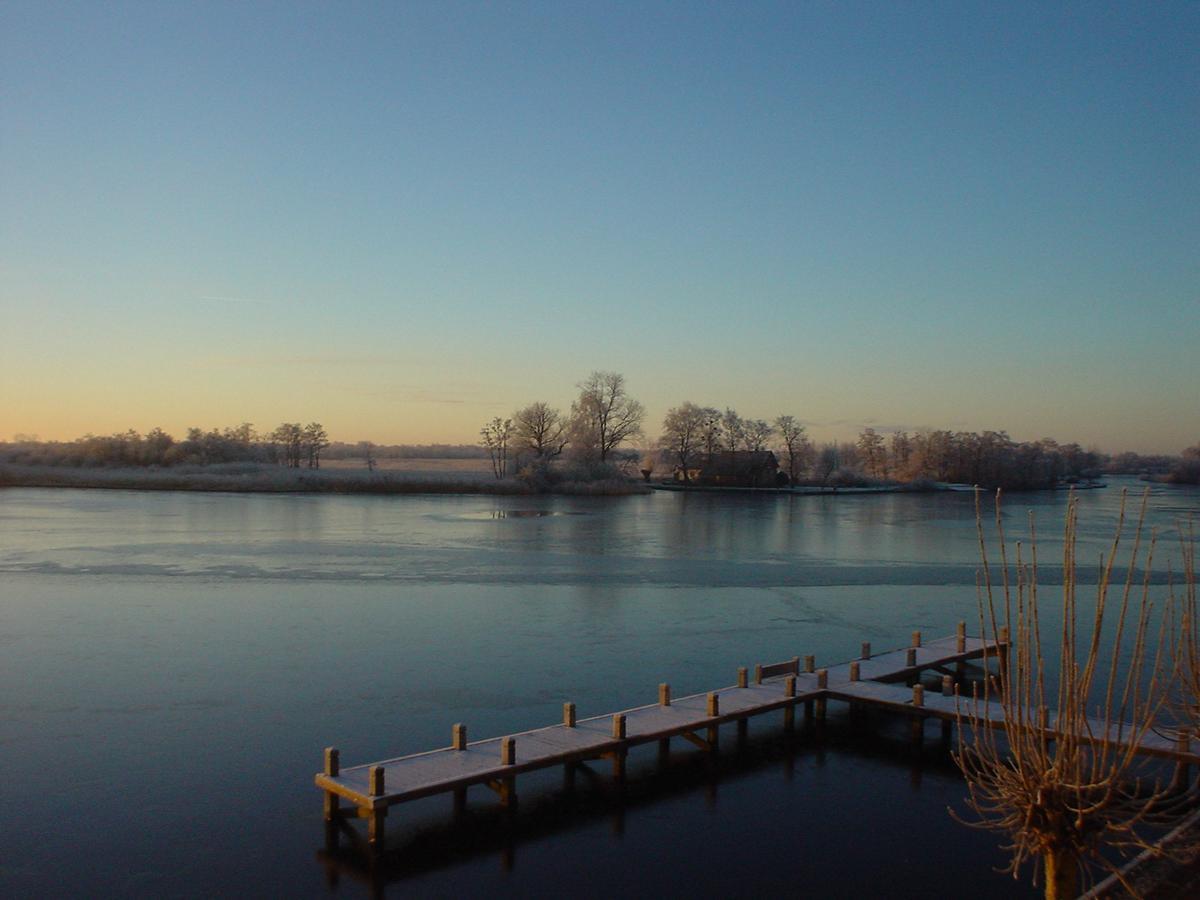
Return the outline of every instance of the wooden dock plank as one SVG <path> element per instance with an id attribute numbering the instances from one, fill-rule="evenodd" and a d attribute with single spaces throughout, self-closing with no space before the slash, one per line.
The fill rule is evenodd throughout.
<path id="1" fill-rule="evenodd" d="M 337 776 L 317 774 L 316 785 L 372 809 L 557 764 L 591 758 L 620 749 L 758 715 L 810 700 L 822 693 L 816 673 L 798 673 L 795 696 L 785 694 L 786 673 L 765 677 L 762 684 L 732 685 L 718 689 L 719 715 L 709 715 L 707 692 L 675 698 L 668 707 L 656 704 L 625 709 L 625 739 L 613 738 L 612 714 L 578 720 L 576 726 L 554 725 L 511 735 L 515 742 L 515 761 L 510 765 L 501 764 L 500 737 L 471 742 L 465 749 L 444 748 L 342 769 Z M 923 668 L 979 656 L 987 645 L 977 638 L 967 638 L 964 652 L 958 652 L 954 636 L 930 642 L 917 650 L 917 667 L 907 666 L 908 653 L 905 649 L 883 652 L 860 662 L 861 678 L 899 678 Z M 368 775 L 374 766 L 385 769 L 385 790 L 381 795 L 371 796 Z M 830 668 L 830 684 L 847 681 L 848 663 Z M 765 667 L 769 671 L 790 669 L 786 664 Z"/>
<path id="2" fill-rule="evenodd" d="M 1005 726 L 1005 711 L 1002 702 L 925 692 L 921 707 L 913 707 L 911 688 L 880 683 L 880 682 L 841 682 L 829 688 L 831 698 L 867 704 L 900 712 L 945 720 L 956 720 L 961 712 L 964 718 L 973 711 L 991 727 L 998 729 Z M 1173 737 L 1147 731 L 1138 743 L 1139 753 L 1179 761 L 1200 762 L 1200 749 L 1180 751 Z M 1107 728 L 1101 719 L 1089 718 L 1089 733 L 1083 738 L 1093 744 L 1127 745 L 1133 728 L 1127 725 L 1122 729 L 1115 725 Z M 1052 735 L 1059 734 L 1056 712 L 1050 711 L 1047 717 L 1047 732 Z M 1029 721 L 1036 721 L 1036 714 L 1030 711 Z"/>

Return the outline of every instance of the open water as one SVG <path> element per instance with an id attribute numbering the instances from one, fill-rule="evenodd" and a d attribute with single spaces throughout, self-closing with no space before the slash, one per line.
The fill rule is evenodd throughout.
<path id="1" fill-rule="evenodd" d="M 469 824 L 451 829 L 448 796 L 393 809 L 388 836 L 398 858 L 370 873 L 349 855 L 324 855 L 320 794 L 311 784 L 325 745 L 337 745 L 345 765 L 447 745 L 452 722 L 466 722 L 474 739 L 555 723 L 569 698 L 584 717 L 655 700 L 657 683 L 668 680 L 677 695 L 732 683 L 735 668 L 815 652 L 819 664 L 854 657 L 864 639 L 880 649 L 905 645 L 911 629 L 938 636 L 977 616 L 975 502 L 970 494 L 797 497 L 659 493 L 622 498 L 254 495 L 31 489 L 0 490 L 0 894 L 7 896 L 612 896 L 944 896 L 957 886 L 977 897 L 1026 895 L 1030 889 L 1002 874 L 998 836 L 956 823 L 947 808 L 965 814 L 962 782 L 930 729 L 929 750 L 918 760 L 905 748 L 907 731 L 885 720 L 851 723 L 833 709 L 827 740 L 785 742 L 772 716 L 751 722 L 751 746 L 739 754 L 727 738 L 719 773 L 706 770 L 680 745 L 670 778 L 649 779 L 653 758 L 631 757 L 632 783 L 623 798 L 586 785 L 574 801 L 561 797 L 557 772 L 520 779 L 521 807 L 514 821 L 496 815 L 486 788 L 472 788 Z M 1006 501 L 1005 526 L 1012 538 L 1027 536 L 1026 510 L 1034 509 L 1047 580 L 1055 580 L 1066 494 L 1014 495 Z M 1094 560 L 1108 548 L 1122 487 L 1142 484 L 1115 478 L 1107 489 L 1082 493 L 1081 560 Z M 1148 521 L 1169 538 L 1179 518 L 1200 511 L 1200 491 L 1155 486 Z"/>

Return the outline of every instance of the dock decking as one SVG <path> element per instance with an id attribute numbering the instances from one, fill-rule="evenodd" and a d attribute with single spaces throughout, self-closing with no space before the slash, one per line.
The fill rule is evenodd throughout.
<path id="1" fill-rule="evenodd" d="M 849 685 L 913 679 L 926 669 L 942 670 L 985 656 L 997 657 L 1005 645 L 967 636 L 962 623 L 956 635 L 923 644 L 917 631 L 910 647 L 873 655 L 867 643 L 860 659 L 817 670 L 812 656 L 738 671 L 737 683 L 713 691 L 673 698 L 668 684 L 659 685 L 659 702 L 600 716 L 577 719 L 574 704 L 565 703 L 562 723 L 507 736 L 468 742 L 465 725 L 454 725 L 451 746 L 363 765 L 341 768 L 337 749 L 327 748 L 325 770 L 315 776 L 315 785 L 325 792 L 325 820 L 332 824 L 347 815 L 368 819 L 370 846 L 382 849 L 384 818 L 390 806 L 441 793 L 453 793 L 461 805 L 467 787 L 483 784 L 495 790 L 504 805 L 515 802 L 515 777 L 522 773 L 545 768 L 603 758 L 612 759 L 614 778 L 623 778 L 625 756 L 632 747 L 657 741 L 665 753 L 672 738 L 680 737 L 709 752 L 717 750 L 720 726 L 735 721 L 741 731 L 749 718 L 782 710 L 785 727 L 792 728 L 797 704 L 815 704 L 817 717 L 822 717 L 828 696 L 873 704 L 872 698 L 853 696 Z M 354 808 L 341 808 L 340 799 L 350 800 Z M 890 693 L 886 702 L 898 702 Z"/>
<path id="2" fill-rule="evenodd" d="M 369 847 L 376 852 L 383 848 L 385 817 L 390 806 L 438 794 L 454 793 L 456 809 L 464 808 L 467 787 L 484 784 L 496 792 L 502 804 L 510 806 L 516 802 L 515 779 L 520 774 L 563 764 L 570 779 L 577 765 L 589 760 L 609 758 L 616 781 L 624 778 L 626 756 L 632 747 L 658 741 L 660 753 L 668 753 L 671 738 L 681 737 L 708 753 L 718 750 L 720 726 L 735 721 L 742 736 L 751 717 L 782 710 L 784 728 L 793 729 L 796 705 L 802 704 L 822 720 L 829 699 L 901 713 L 912 720 L 914 740 L 922 740 L 925 719 L 941 719 L 946 730 L 955 719 L 971 714 L 995 729 L 1004 727 L 1005 707 L 1000 701 L 958 696 L 956 685 L 968 660 L 998 660 L 1002 676 L 1008 661 L 1007 634 L 994 641 L 968 636 L 961 622 L 955 635 L 923 643 L 920 632 L 913 632 L 910 646 L 875 654 L 864 642 L 860 658 L 817 670 L 813 656 L 738 671 L 736 683 L 713 691 L 674 698 L 668 684 L 659 685 L 658 702 L 579 720 L 573 703 L 564 703 L 562 723 L 506 736 L 468 742 L 465 725 L 453 725 L 451 746 L 343 769 L 336 748 L 326 749 L 324 771 L 315 775 L 315 785 L 324 792 L 327 834 L 336 840 L 336 829 L 348 817 L 367 818 Z M 1138 753 L 1171 759 L 1181 766 L 1200 762 L 1200 752 L 1170 736 L 1148 731 L 1138 739 Z M 1129 732 L 1090 720 L 1088 740 L 1097 744 L 1127 744 Z M 920 683 L 902 687 L 894 682 L 916 682 L 929 670 L 942 674 L 941 693 L 927 692 Z M 1054 713 L 1047 711 L 1040 726 L 1052 740 L 1057 734 Z M 343 798 L 354 806 L 341 807 Z"/>

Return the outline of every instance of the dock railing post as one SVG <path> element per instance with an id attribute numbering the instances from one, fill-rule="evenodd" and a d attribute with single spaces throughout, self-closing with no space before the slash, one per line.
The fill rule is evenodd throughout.
<path id="1" fill-rule="evenodd" d="M 911 721 L 912 741 L 914 747 L 919 749 L 923 745 L 924 731 L 924 717 L 918 714 L 914 714 Z M 916 709 L 921 709 L 924 705 L 924 689 L 922 684 L 919 683 L 913 686 L 912 706 Z"/>
<path id="2" fill-rule="evenodd" d="M 739 667 L 737 670 L 737 688 L 748 688 L 748 671 L 746 667 Z"/>
<path id="3" fill-rule="evenodd" d="M 565 702 L 563 706 L 563 725 L 570 728 L 576 727 L 576 705 L 572 702 Z"/>
<path id="4" fill-rule="evenodd" d="M 815 702 L 815 715 L 818 720 L 822 721 L 826 718 L 827 704 L 827 700 L 823 693 Z M 816 671 L 817 679 L 817 687 L 823 691 L 827 688 L 828 680 L 828 670 L 823 668 Z"/>
<path id="5" fill-rule="evenodd" d="M 376 853 L 380 852 L 384 849 L 385 841 L 385 830 L 384 825 L 387 812 L 387 807 L 371 807 L 368 817 L 368 843 L 371 850 Z M 385 792 L 385 770 L 383 766 L 371 766 L 368 772 L 368 790 L 371 797 L 382 796 Z"/>
<path id="6" fill-rule="evenodd" d="M 786 731 L 790 732 L 794 730 L 795 704 L 788 704 L 784 709 L 784 726 Z M 796 696 L 796 676 L 790 675 L 785 678 L 784 687 L 785 696 L 791 698 Z"/>
<path id="7" fill-rule="evenodd" d="M 719 715 L 719 696 L 717 692 L 708 692 L 706 700 L 706 711 L 708 716 L 715 717 Z M 719 729 L 718 725 L 714 723 L 707 728 L 707 737 L 710 747 L 715 751 L 718 745 L 719 739 Z"/>
<path id="8" fill-rule="evenodd" d="M 956 628 L 956 652 L 963 653 L 966 651 L 966 621 L 958 621 Z"/>
<path id="9" fill-rule="evenodd" d="M 327 747 L 324 752 L 324 766 L 323 771 L 326 776 L 337 777 L 340 773 L 339 750 L 334 747 Z M 331 791 L 324 791 L 324 818 L 327 823 L 335 822 L 339 809 L 339 798 L 337 794 Z"/>
<path id="10" fill-rule="evenodd" d="M 457 723 L 452 726 L 452 749 L 459 751 L 463 751 L 467 749 L 467 728 L 465 724 Z"/>
<path id="11" fill-rule="evenodd" d="M 1189 763 L 1184 759 L 1180 759 L 1176 764 L 1172 784 L 1172 791 L 1181 792 L 1187 789 L 1190 773 Z M 1180 753 L 1185 754 L 1189 752 L 1190 744 L 1189 732 L 1182 728 L 1177 732 L 1176 741 L 1176 750 Z"/>
<path id="12" fill-rule="evenodd" d="M 811 674 L 815 672 L 815 655 L 806 655 L 804 658 L 804 667 L 803 671 L 807 674 Z M 805 714 L 806 720 L 811 720 L 813 715 L 813 700 L 805 700 Z"/>
<path id="13" fill-rule="evenodd" d="M 851 682 L 856 682 L 860 680 L 860 667 L 858 661 L 851 661 L 849 664 L 849 671 L 848 680 Z"/>
<path id="14" fill-rule="evenodd" d="M 911 646 L 914 648 L 918 648 L 922 646 L 922 634 L 920 630 L 913 630 L 911 637 Z"/>
<path id="15" fill-rule="evenodd" d="M 1008 626 L 1000 626 L 998 632 L 998 641 L 999 675 L 1000 689 L 1005 695 L 1008 691 L 1008 676 L 1010 656 L 1010 635 Z"/>
<path id="16" fill-rule="evenodd" d="M 501 789 L 499 793 L 502 805 L 511 809 L 515 807 L 516 800 L 515 781 L 515 775 L 504 775 L 499 780 Z M 500 764 L 506 766 L 516 765 L 516 739 L 510 735 L 500 739 Z"/>
<path id="17" fill-rule="evenodd" d="M 665 766 L 669 760 L 670 746 L 670 737 L 659 738 L 658 746 L 660 766 Z M 658 701 L 660 706 L 668 708 L 671 704 L 671 691 L 669 683 L 660 683 L 658 691 Z"/>
<path id="18" fill-rule="evenodd" d="M 862 642 L 860 658 L 863 659 L 871 659 L 871 642 Z"/>
<path id="19" fill-rule="evenodd" d="M 625 776 L 625 765 L 627 752 L 624 746 L 620 746 L 612 753 L 613 773 L 613 779 L 619 783 L 623 781 Z M 622 713 L 615 713 L 612 718 L 612 737 L 623 742 L 626 738 L 626 715 Z"/>

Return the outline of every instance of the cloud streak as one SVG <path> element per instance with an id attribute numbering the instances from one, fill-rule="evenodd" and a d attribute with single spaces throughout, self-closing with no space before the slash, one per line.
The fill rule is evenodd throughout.
<path id="1" fill-rule="evenodd" d="M 201 295 L 195 299 L 204 301 L 237 304 L 262 305 L 279 305 L 278 301 L 256 298 L 234 297 L 214 295 Z"/>

